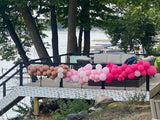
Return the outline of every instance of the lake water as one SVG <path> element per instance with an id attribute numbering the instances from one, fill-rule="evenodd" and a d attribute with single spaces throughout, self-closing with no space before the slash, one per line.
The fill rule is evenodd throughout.
<path id="1" fill-rule="evenodd" d="M 59 31 L 58 34 L 59 34 L 58 39 L 59 37 L 59 53 L 62 54 L 66 54 L 67 48 L 67 32 L 65 31 Z M 0 75 L 10 68 L 14 65 L 13 62 L 14 61 L 8 61 L 2 60 L 4 61 L 0 61 Z M 45 31 L 45 33 L 49 36 L 47 37 L 42 41 L 45 43 L 49 43 L 50 45 L 45 44 L 45 45 L 50 56 L 52 56 L 51 38 L 52 37 L 51 35 L 51 31 Z M 107 38 L 106 34 L 102 31 L 91 31 L 91 35 L 90 38 L 91 40 L 96 39 L 103 39 Z M 9 93 L 15 86 L 19 85 L 19 82 L 17 78 L 15 78 L 11 80 L 7 83 L 6 88 L 7 86 L 7 93 Z M 0 115 L 0 120 L 7 120 L 8 118 L 12 118 L 18 115 L 16 114 L 18 113 L 14 112 L 11 108 L 10 110 L 1 116 Z M 29 56 L 29 58 L 34 59 L 38 58 L 38 56 L 34 47 L 33 45 L 30 50 L 30 53 L 27 53 L 27 56 Z M 22 102 L 28 104 L 30 107 L 30 99 L 31 98 L 27 97 L 25 98 L 20 102 Z M 2 99 L 2 93 L 3 95 L 2 87 L 0 87 L 0 99 Z M 24 83 L 25 82 L 26 83 L 30 82 L 30 79 L 25 79 Z M 93 43 L 95 42 L 91 41 L 91 45 L 95 44 Z M 76 33 L 78 37 L 79 32 L 76 32 Z M 0 84 L 2 81 L 1 79 Z M 16 108 L 15 106 L 14 108 Z"/>

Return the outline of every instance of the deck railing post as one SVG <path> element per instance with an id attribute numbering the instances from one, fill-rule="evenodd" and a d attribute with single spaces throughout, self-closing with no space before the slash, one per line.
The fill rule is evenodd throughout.
<path id="1" fill-rule="evenodd" d="M 105 81 L 101 81 L 101 89 L 105 89 Z"/>
<path id="2" fill-rule="evenodd" d="M 61 78 L 60 81 L 60 86 L 58 87 L 63 87 L 63 78 Z"/>
<path id="3" fill-rule="evenodd" d="M 20 86 L 23 86 L 23 63 L 20 63 Z"/>
<path id="4" fill-rule="evenodd" d="M 3 83 L 3 97 L 7 96 L 6 95 L 6 83 Z"/>
<path id="5" fill-rule="evenodd" d="M 149 75 L 146 75 L 146 91 L 149 91 Z"/>

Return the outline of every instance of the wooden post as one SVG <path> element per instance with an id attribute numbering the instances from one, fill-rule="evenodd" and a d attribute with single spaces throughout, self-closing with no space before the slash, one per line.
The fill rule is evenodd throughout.
<path id="1" fill-rule="evenodd" d="M 34 115 L 37 116 L 39 115 L 39 101 L 38 97 L 34 97 Z"/>

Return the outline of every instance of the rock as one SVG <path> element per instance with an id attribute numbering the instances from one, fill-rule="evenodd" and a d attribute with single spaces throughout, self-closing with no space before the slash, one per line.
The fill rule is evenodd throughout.
<path id="1" fill-rule="evenodd" d="M 88 113 L 91 113 L 96 111 L 97 110 L 93 107 L 92 107 L 88 109 Z"/>
<path id="2" fill-rule="evenodd" d="M 73 114 L 69 114 L 67 117 L 67 120 L 82 120 L 83 117 L 79 114 L 75 113 L 71 113 Z"/>
<path id="3" fill-rule="evenodd" d="M 88 115 L 88 113 L 84 111 L 82 111 L 78 113 L 79 115 L 83 116 L 83 118 Z"/>
<path id="4" fill-rule="evenodd" d="M 75 113 L 70 114 L 67 116 L 67 120 L 82 120 L 87 114 L 88 116 L 88 113 L 84 111 L 80 111 L 82 112 L 77 113 L 79 114 Z"/>
<path id="5" fill-rule="evenodd" d="M 97 95 L 95 98 L 95 105 L 97 105 L 97 106 L 101 104 L 107 104 L 107 105 L 113 102 L 114 101 L 113 98 L 109 97 L 110 96 L 101 95 Z"/>

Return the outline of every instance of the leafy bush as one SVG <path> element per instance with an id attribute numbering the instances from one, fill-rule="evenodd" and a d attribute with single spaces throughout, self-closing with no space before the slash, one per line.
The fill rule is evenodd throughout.
<path id="1" fill-rule="evenodd" d="M 64 120 L 67 116 L 68 114 L 73 113 L 77 113 L 81 111 L 85 111 L 88 110 L 92 105 L 93 107 L 93 102 L 91 102 L 91 103 L 86 100 L 82 99 L 76 99 L 72 100 L 68 99 L 64 100 L 65 99 L 59 99 L 58 102 L 59 109 L 58 109 L 54 112 L 52 112 L 52 120 Z"/>

